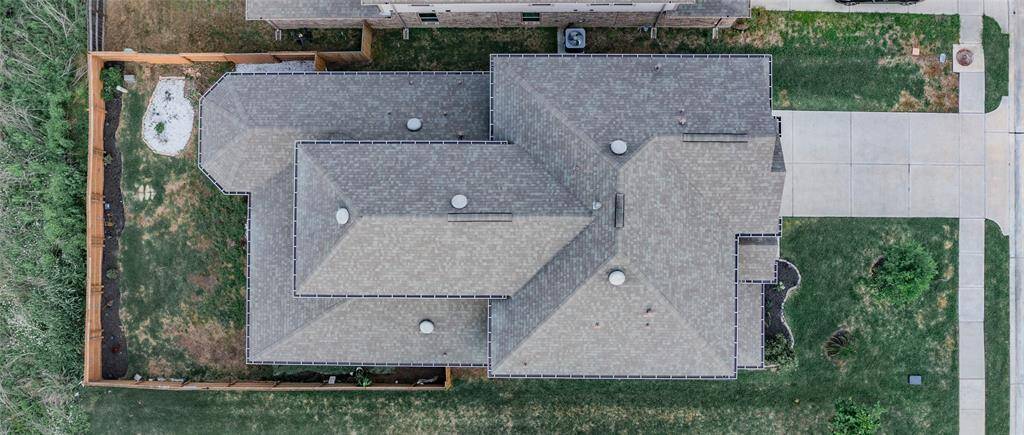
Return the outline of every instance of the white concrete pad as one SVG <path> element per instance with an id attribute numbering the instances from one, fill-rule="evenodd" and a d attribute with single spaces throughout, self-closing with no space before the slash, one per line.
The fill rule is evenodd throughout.
<path id="1" fill-rule="evenodd" d="M 1009 30 L 1009 5 L 1007 0 L 984 0 L 984 15 L 989 16 L 996 20 L 1005 33 L 1007 28 Z"/>
<path id="2" fill-rule="evenodd" d="M 790 10 L 789 0 L 761 0 L 765 8 L 769 10 Z"/>
<path id="3" fill-rule="evenodd" d="M 959 253 L 984 253 L 984 233 L 985 227 L 983 219 L 959 219 Z"/>
<path id="4" fill-rule="evenodd" d="M 958 5 L 958 11 L 961 16 L 962 17 L 966 15 L 982 15 L 984 12 L 984 5 L 982 0 L 959 0 Z"/>
<path id="5" fill-rule="evenodd" d="M 960 116 L 956 114 L 927 113 L 909 115 L 910 125 L 910 163 L 939 163 L 954 164 L 959 162 L 960 124 Z"/>
<path id="6" fill-rule="evenodd" d="M 802 164 L 798 163 L 790 166 L 793 173 L 793 211 L 795 216 L 851 216 L 851 169 L 849 165 L 829 164 Z"/>
<path id="7" fill-rule="evenodd" d="M 965 322 L 961 321 L 959 325 L 958 353 L 959 361 L 960 379 L 984 379 L 985 374 L 984 353 L 984 341 L 983 326 L 982 322 Z"/>
<path id="8" fill-rule="evenodd" d="M 953 62 L 953 71 L 957 73 L 966 73 L 968 72 L 985 73 L 984 49 L 980 43 L 970 43 L 968 44 L 954 44 L 952 51 L 954 56 L 962 50 L 967 50 L 973 53 L 972 62 L 968 65 L 962 65 L 956 61 Z"/>
<path id="9" fill-rule="evenodd" d="M 927 0 L 916 4 L 907 6 L 907 13 L 920 14 L 949 15 L 954 15 L 958 13 L 958 0 Z"/>
<path id="10" fill-rule="evenodd" d="M 819 11 L 842 12 L 850 11 L 850 7 L 842 5 L 830 0 L 790 0 L 789 6 L 790 10 L 803 11 Z"/>
<path id="11" fill-rule="evenodd" d="M 980 44 L 982 41 L 982 25 L 983 21 L 981 15 L 961 15 L 960 20 L 960 43 L 973 43 Z"/>
<path id="12" fill-rule="evenodd" d="M 910 215 L 917 217 L 957 217 L 959 210 L 959 167 L 953 166 L 911 165 L 910 170 L 911 182 L 911 204 Z"/>
<path id="13" fill-rule="evenodd" d="M 910 145 L 910 121 L 908 115 L 903 113 L 867 112 L 854 112 L 851 116 L 851 129 L 852 163 L 879 163 L 904 164 L 908 162 L 908 156 Z"/>
<path id="14" fill-rule="evenodd" d="M 1003 96 L 1001 99 L 1000 105 L 994 110 L 985 114 L 985 132 L 1008 132 L 1010 123 L 1010 111 L 1011 101 L 1009 97 Z"/>
<path id="15" fill-rule="evenodd" d="M 851 116 L 849 112 L 793 112 L 793 154 L 792 162 L 797 163 L 850 163 L 851 129 Z"/>
<path id="16" fill-rule="evenodd" d="M 959 281 L 958 285 L 961 287 L 984 287 L 984 253 L 959 253 L 959 266 L 958 275 Z"/>
<path id="17" fill-rule="evenodd" d="M 1009 228 L 1010 220 L 1011 181 L 1010 152 L 1011 139 L 1010 135 L 1002 133 L 986 133 L 986 217 L 995 221 L 1003 228 Z"/>
<path id="18" fill-rule="evenodd" d="M 960 212 L 959 216 L 962 218 L 984 218 L 986 213 L 985 200 L 986 191 L 985 184 L 985 175 L 983 166 L 960 166 Z"/>
<path id="19" fill-rule="evenodd" d="M 984 76 L 984 72 L 967 72 L 959 74 L 959 111 L 962 113 L 984 113 L 984 101 L 985 97 Z"/>
<path id="20" fill-rule="evenodd" d="M 985 410 L 985 379 L 963 379 L 958 382 L 960 393 L 959 395 L 960 409 L 969 410 Z"/>
<path id="21" fill-rule="evenodd" d="M 794 175 L 792 168 L 787 168 L 784 185 L 783 195 L 781 203 L 781 216 L 793 216 L 793 189 L 794 183 L 793 179 Z"/>
<path id="22" fill-rule="evenodd" d="M 959 434 L 964 435 L 977 435 L 985 433 L 985 410 L 977 410 L 961 409 L 959 412 Z"/>
<path id="23" fill-rule="evenodd" d="M 960 287 L 958 291 L 958 313 L 960 321 L 970 321 L 979 322 L 984 320 L 984 289 L 981 287 Z"/>
<path id="24" fill-rule="evenodd" d="M 909 212 L 909 167 L 905 165 L 852 165 L 852 215 L 867 217 L 898 217 L 907 216 Z"/>
<path id="25" fill-rule="evenodd" d="M 985 125 L 985 115 L 979 114 L 962 114 L 960 117 L 960 162 L 963 164 L 985 164 L 985 146 L 984 135 Z"/>

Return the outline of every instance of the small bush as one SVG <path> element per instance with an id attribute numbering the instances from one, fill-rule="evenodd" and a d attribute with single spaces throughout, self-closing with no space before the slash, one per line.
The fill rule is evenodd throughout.
<path id="1" fill-rule="evenodd" d="M 365 372 L 362 367 L 357 367 L 353 373 L 355 384 L 361 387 L 367 387 L 371 386 L 373 382 L 371 376 Z"/>
<path id="2" fill-rule="evenodd" d="M 878 297 L 883 300 L 887 300 L 897 304 L 906 304 L 916 299 L 930 286 L 938 271 L 936 262 L 925 248 L 917 243 L 909 242 L 891 245 L 885 248 L 884 257 L 876 264 L 868 281 L 869 285 Z"/>
<path id="3" fill-rule="evenodd" d="M 830 419 L 830 426 L 833 434 L 842 435 L 861 435 L 874 434 L 879 431 L 881 424 L 881 419 L 886 410 L 877 403 L 871 406 L 860 404 L 847 399 L 838 401 L 835 406 L 836 408 L 836 414 Z"/>
<path id="4" fill-rule="evenodd" d="M 165 123 L 163 122 L 158 122 L 155 126 L 155 130 L 157 134 L 162 134 L 165 130 Z"/>
<path id="5" fill-rule="evenodd" d="M 123 76 L 121 68 L 117 67 L 107 67 L 101 73 L 101 79 L 103 83 L 102 94 L 102 98 L 106 101 L 112 100 L 115 97 L 117 90 L 115 89 L 123 84 Z"/>
<path id="6" fill-rule="evenodd" d="M 782 369 L 788 368 L 796 366 L 796 360 L 795 353 L 785 336 L 782 334 L 778 334 L 768 338 L 765 344 L 765 357 L 766 363 L 779 366 Z"/>

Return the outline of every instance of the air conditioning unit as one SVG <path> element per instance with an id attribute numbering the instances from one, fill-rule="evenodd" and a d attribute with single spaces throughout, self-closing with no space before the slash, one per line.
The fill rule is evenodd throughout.
<path id="1" fill-rule="evenodd" d="M 572 53 L 582 53 L 586 45 L 586 33 L 585 29 L 579 28 L 566 28 L 564 33 L 565 39 L 564 45 L 567 52 Z"/>

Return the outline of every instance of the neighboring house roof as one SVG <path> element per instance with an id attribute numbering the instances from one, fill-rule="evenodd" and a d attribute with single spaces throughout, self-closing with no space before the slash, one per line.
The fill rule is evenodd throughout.
<path id="1" fill-rule="evenodd" d="M 439 4 L 511 4 L 515 3 L 536 4 L 531 0 L 445 0 L 441 1 L 425 0 L 246 0 L 246 20 L 306 20 L 380 17 L 380 9 L 375 5 L 390 4 L 420 4 L 424 5 Z M 676 4 L 675 9 L 667 11 L 668 15 L 691 17 L 750 17 L 750 0 L 677 0 L 670 2 Z M 545 3 L 587 3 L 579 0 L 546 0 Z M 635 0 L 635 3 L 661 3 L 665 0 Z"/>
<path id="2" fill-rule="evenodd" d="M 489 75 L 377 73 L 370 74 L 228 75 L 203 98 L 200 163 L 225 191 L 251 192 L 248 360 L 257 363 L 322 363 L 487 365 L 495 377 L 732 378 L 738 367 L 760 366 L 751 349 L 762 332 L 749 321 L 739 330 L 741 281 L 774 281 L 774 269 L 784 168 L 771 106 L 770 56 L 602 55 L 494 55 Z M 451 208 L 449 198 L 463 192 L 472 204 L 462 211 Z M 415 322 L 428 318 L 439 326 L 434 334 L 419 334 Z M 616 138 L 629 143 L 625 155 L 612 154 L 607 144 Z M 423 131 L 411 132 L 403 124 L 411 116 L 423 119 Z M 626 282 L 616 287 L 608 282 L 610 271 L 624 271 Z M 350 220 L 340 226 L 334 216 L 340 206 L 350 211 Z M 490 301 L 459 299 L 494 296 Z"/>

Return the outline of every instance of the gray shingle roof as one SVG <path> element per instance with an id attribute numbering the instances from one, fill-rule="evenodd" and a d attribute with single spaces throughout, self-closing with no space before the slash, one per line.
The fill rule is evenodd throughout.
<path id="1" fill-rule="evenodd" d="M 224 192 L 249 192 L 250 221 L 248 229 L 247 361 L 261 363 L 319 363 L 467 365 L 485 363 L 486 302 L 467 300 L 388 300 L 386 310 L 371 301 L 340 307 L 349 300 L 330 298 L 294 298 L 291 259 L 294 187 L 293 158 L 297 139 L 368 139 L 382 138 L 447 140 L 462 136 L 477 140 L 487 140 L 488 75 L 477 73 L 394 73 L 235 74 L 227 74 L 201 100 L 200 165 Z M 440 328 L 427 339 L 415 332 L 416 323 L 409 325 L 408 312 L 428 317 L 439 325 L 463 325 L 459 328 Z M 405 120 L 414 115 L 425 119 L 423 130 L 414 134 L 405 128 Z M 385 345 L 375 331 L 389 330 L 394 326 L 412 328 L 390 335 Z M 375 314 L 372 318 L 351 315 L 352 308 L 365 309 Z M 317 348 L 316 354 L 302 354 L 312 346 Z M 331 335 L 346 330 L 344 338 Z"/>
<path id="2" fill-rule="evenodd" d="M 301 295 L 428 295 L 498 297 L 512 295 L 543 265 L 593 219 L 589 207 L 585 207 L 516 145 L 500 142 L 317 142 L 297 144 L 297 293 Z M 334 211 L 344 205 L 353 217 L 347 225 L 337 225 Z M 452 208 L 449 200 L 458 193 L 469 198 L 468 206 L 460 210 Z M 485 216 L 475 218 L 480 214 L 500 214 L 501 219 Z"/>
<path id="3" fill-rule="evenodd" d="M 593 376 L 734 377 L 736 365 L 736 302 L 735 245 L 737 233 L 776 233 L 784 172 L 771 172 L 776 142 L 775 122 L 770 115 L 770 59 L 766 57 L 641 56 L 541 57 L 497 56 L 492 58 L 493 131 L 495 138 L 516 143 L 543 161 L 582 201 L 590 199 L 614 205 L 616 194 L 624 194 L 624 226 L 616 230 L 613 207 L 602 208 L 590 225 L 511 299 L 491 302 L 490 358 L 493 376 Z M 624 290 L 609 284 L 606 277 L 611 268 L 622 269 L 645 290 Z M 660 313 L 657 320 L 639 323 L 614 309 Z M 607 144 L 614 139 L 626 140 L 631 149 L 621 157 L 611 153 Z M 633 292 L 648 294 L 638 305 Z"/>
<path id="4" fill-rule="evenodd" d="M 761 56 L 492 56 L 491 105 L 485 75 L 408 74 L 228 75 L 203 99 L 201 165 L 225 191 L 251 192 L 249 323 L 248 359 L 255 362 L 322 363 L 489 364 L 493 377 L 734 377 L 738 363 L 738 262 L 748 260 L 739 248 L 739 234 L 776 235 L 784 174 L 770 105 L 770 57 Z M 488 302 L 458 299 L 365 299 L 292 296 L 297 282 L 299 294 L 393 296 L 397 290 L 415 296 L 505 296 Z M 447 202 L 453 192 L 467 192 L 471 206 L 455 216 Z M 414 326 L 423 317 L 445 326 L 429 337 L 418 333 Z M 607 148 L 613 138 L 629 142 L 629 152 L 617 157 Z M 352 220 L 340 228 L 333 213 L 342 204 L 351 210 Z M 511 213 L 511 222 L 462 222 L 494 216 L 480 213 Z M 626 284 L 613 287 L 606 277 L 614 269 L 626 272 Z M 422 132 L 408 132 L 404 120 L 414 116 L 425 120 Z M 440 142 L 457 138 L 506 142 Z M 769 260 L 758 254 L 751 268 Z"/>

